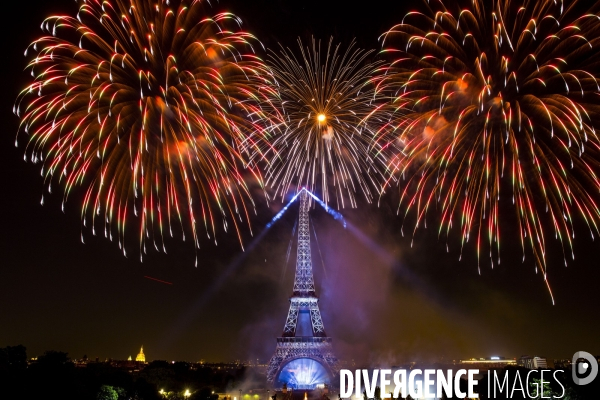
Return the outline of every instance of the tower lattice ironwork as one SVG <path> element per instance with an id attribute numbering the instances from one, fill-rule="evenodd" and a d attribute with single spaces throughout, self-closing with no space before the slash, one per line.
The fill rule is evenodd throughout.
<path id="1" fill-rule="evenodd" d="M 338 372 L 337 360 L 332 351 L 332 339 L 326 335 L 318 303 L 313 276 L 310 245 L 309 212 L 311 200 L 305 188 L 300 194 L 300 204 L 298 238 L 296 268 L 293 291 L 290 301 L 290 306 L 282 336 L 277 338 L 276 350 L 269 363 L 267 371 L 267 381 L 273 383 L 284 366 L 295 359 L 308 358 L 317 361 L 329 370 L 332 379 Z M 310 334 L 304 330 L 298 333 L 299 318 L 303 314 L 309 314 L 311 329 Z"/>

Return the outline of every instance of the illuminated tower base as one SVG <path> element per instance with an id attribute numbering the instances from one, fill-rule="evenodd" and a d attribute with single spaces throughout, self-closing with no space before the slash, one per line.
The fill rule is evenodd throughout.
<path id="1" fill-rule="evenodd" d="M 333 379 L 338 373 L 337 360 L 333 354 L 332 345 L 332 339 L 326 335 L 318 303 L 313 277 L 310 247 L 309 218 L 310 199 L 306 190 L 302 189 L 300 196 L 300 207 L 297 260 L 293 294 L 290 300 L 290 306 L 282 337 L 277 338 L 276 350 L 269 363 L 267 371 L 267 381 L 277 387 L 286 384 L 288 388 L 299 389 L 314 389 L 324 384 L 331 384 Z"/>

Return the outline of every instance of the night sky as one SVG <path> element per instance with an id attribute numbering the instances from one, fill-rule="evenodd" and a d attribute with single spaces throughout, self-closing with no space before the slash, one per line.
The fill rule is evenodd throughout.
<path id="1" fill-rule="evenodd" d="M 170 243 L 167 255 L 152 252 L 141 264 L 135 248 L 126 259 L 115 244 L 84 230 L 87 244 L 81 244 L 80 190 L 69 200 L 64 214 L 60 210 L 61 193 L 57 190 L 41 207 L 42 181 L 38 166 L 23 162 L 23 147 L 13 147 L 19 119 L 11 113 L 15 97 L 28 80 L 23 53 L 27 44 L 41 34 L 40 25 L 44 17 L 62 13 L 74 14 L 78 8 L 72 0 L 52 1 L 11 1 L 3 6 L 2 99 L 1 179 L 2 207 L 0 253 L 0 346 L 24 344 L 32 357 L 51 349 L 65 351 L 72 357 L 127 359 L 143 345 L 148 359 L 224 361 L 253 358 L 268 359 L 275 348 L 275 337 L 281 334 L 291 292 L 295 259 L 295 247 L 286 267 L 286 254 L 298 208 L 293 206 L 254 249 L 243 254 L 234 235 L 220 236 L 218 247 L 204 241 L 198 254 L 199 266 L 194 268 L 195 252 L 192 243 Z M 412 225 L 407 221 L 405 238 L 400 233 L 402 219 L 396 216 L 397 188 L 388 193 L 379 207 L 361 202 L 358 209 L 346 209 L 341 212 L 370 242 L 350 229 L 345 229 L 318 207 L 311 214 L 320 244 L 313 243 L 313 263 L 325 326 L 339 357 L 373 365 L 382 362 L 500 356 L 515 357 L 525 354 L 569 358 L 579 349 L 600 355 L 599 283 L 598 248 L 582 224 L 575 242 L 576 260 L 565 269 L 559 243 L 549 240 L 549 276 L 557 303 L 553 306 L 541 276 L 535 274 L 532 256 L 523 264 L 518 238 L 505 233 L 501 265 L 492 270 L 486 257 L 481 259 L 482 275 L 478 274 L 474 248 L 467 247 L 459 263 L 459 237 L 450 240 L 450 254 L 446 253 L 446 240 L 437 238 L 436 229 L 418 230 L 411 248 Z M 278 42 L 293 47 L 298 36 L 308 40 L 311 34 L 326 41 L 330 35 L 347 44 L 354 37 L 363 48 L 377 48 L 377 37 L 400 20 L 412 2 L 378 1 L 347 2 L 342 0 L 266 1 L 221 0 L 214 11 L 231 10 L 244 20 L 244 28 L 256 34 L 268 48 L 276 48 Z M 259 232 L 283 205 L 279 202 L 266 205 L 258 195 L 258 215 L 253 220 L 253 232 Z M 145 275 L 173 283 L 168 285 L 147 279 Z M 430 227 L 437 226 L 431 213 Z"/>

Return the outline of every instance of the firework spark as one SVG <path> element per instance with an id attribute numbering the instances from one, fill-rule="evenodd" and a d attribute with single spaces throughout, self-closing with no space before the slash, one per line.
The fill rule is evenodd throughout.
<path id="1" fill-rule="evenodd" d="M 357 49 L 353 43 L 343 52 L 338 44 L 335 48 L 330 40 L 324 54 L 319 43 L 313 39 L 311 48 L 305 47 L 299 39 L 299 54 L 282 47 L 279 53 L 271 52 L 267 63 L 277 90 L 263 96 L 268 101 L 262 108 L 268 117 L 267 123 L 277 122 L 265 128 L 272 137 L 267 147 L 254 155 L 267 162 L 265 177 L 266 184 L 275 188 L 275 196 L 284 197 L 292 186 L 296 184 L 295 190 L 305 185 L 312 191 L 319 185 L 325 203 L 330 203 L 334 196 L 339 207 L 344 207 L 346 196 L 354 207 L 356 193 L 361 190 L 369 201 L 382 182 L 378 160 L 382 155 L 378 139 L 379 130 L 384 123 L 385 110 L 378 110 L 382 103 L 375 79 L 380 62 L 371 63 L 366 60 L 372 52 Z"/>
<path id="2" fill-rule="evenodd" d="M 600 16 L 593 10 L 581 15 L 577 1 L 522 1 L 518 4 L 507 0 L 476 0 L 447 8 L 441 1 L 429 2 L 426 12 L 409 12 L 401 23 L 383 35 L 384 53 L 392 54 L 395 60 L 387 74 L 386 86 L 394 90 L 393 107 L 406 115 L 395 125 L 391 140 L 404 149 L 390 164 L 390 184 L 399 177 L 401 182 L 401 202 L 407 213 L 414 212 L 417 220 L 415 228 L 424 223 L 429 209 L 434 208 L 441 212 L 440 234 L 449 235 L 452 228 L 458 226 L 462 239 L 461 249 L 468 241 L 475 242 L 478 254 L 488 250 L 492 266 L 500 263 L 500 236 L 507 226 L 517 226 L 524 258 L 528 248 L 534 254 L 536 270 L 541 269 L 548 288 L 546 251 L 548 234 L 553 233 L 562 245 L 566 260 L 572 257 L 576 214 L 583 218 L 593 237 L 599 233 L 600 212 L 597 203 L 600 140 L 594 128 L 598 121 L 600 82 L 597 75 L 600 43 Z M 514 205 L 514 224 L 504 210 L 503 201 Z"/>
<path id="3" fill-rule="evenodd" d="M 184 239 L 189 231 L 197 249 L 202 233 L 215 242 L 221 220 L 225 232 L 232 223 L 241 243 L 240 226 L 248 223 L 248 210 L 254 207 L 247 181 L 251 173 L 260 181 L 256 168 L 243 169 L 247 166 L 239 146 L 254 128 L 246 117 L 259 111 L 252 106 L 261 81 L 262 62 L 254 53 L 254 47 L 260 44 L 252 34 L 240 30 L 241 20 L 231 13 L 209 14 L 210 7 L 205 0 L 157 1 L 152 3 L 138 0 L 82 1 L 77 16 L 53 16 L 43 22 L 42 29 L 49 34 L 31 43 L 25 54 L 35 54 L 27 67 L 34 80 L 18 97 L 14 112 L 21 118 L 19 136 L 29 136 L 24 158 L 43 163 L 42 172 L 49 193 L 53 184 L 63 187 L 63 206 L 77 185 L 85 189 L 80 215 L 84 225 L 90 226 L 94 234 L 99 230 L 112 240 L 114 236 L 125 254 L 126 224 L 136 223 L 141 255 L 147 253 L 146 243 L 166 252 L 165 237 L 173 234 L 174 226 Z"/>

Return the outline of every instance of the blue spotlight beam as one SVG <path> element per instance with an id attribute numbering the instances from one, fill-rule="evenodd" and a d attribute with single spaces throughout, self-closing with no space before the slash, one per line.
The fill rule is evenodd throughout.
<path id="1" fill-rule="evenodd" d="M 301 192 L 301 191 L 296 194 L 280 212 L 273 217 L 271 221 L 267 224 L 265 230 L 267 230 L 271 228 L 275 222 L 279 220 L 285 213 L 289 208 L 292 203 L 297 199 Z"/>
<path id="2" fill-rule="evenodd" d="M 334 219 L 338 221 L 346 228 L 347 224 L 342 214 L 338 212 L 331 208 L 319 198 L 307 189 L 303 188 L 302 190 L 304 190 L 319 204 L 324 208 L 327 213 L 328 213 L 335 218 Z M 302 193 L 300 191 L 298 194 Z"/>

